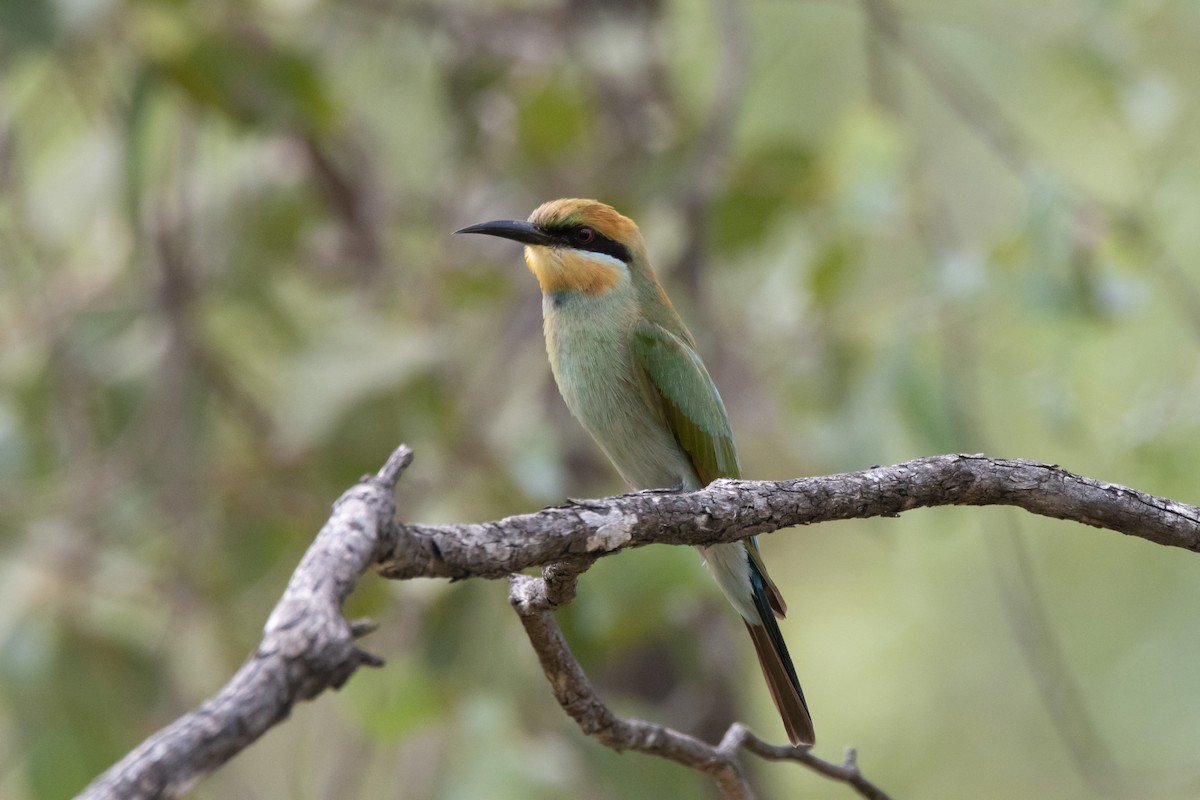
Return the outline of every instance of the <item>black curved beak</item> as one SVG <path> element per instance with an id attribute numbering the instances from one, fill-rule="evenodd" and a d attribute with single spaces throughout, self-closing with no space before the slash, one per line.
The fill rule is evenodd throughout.
<path id="1" fill-rule="evenodd" d="M 472 225 L 453 232 L 457 234 L 473 233 L 491 235 L 512 240 L 529 245 L 552 245 L 554 239 L 527 221 L 511 220 L 499 220 Z"/>

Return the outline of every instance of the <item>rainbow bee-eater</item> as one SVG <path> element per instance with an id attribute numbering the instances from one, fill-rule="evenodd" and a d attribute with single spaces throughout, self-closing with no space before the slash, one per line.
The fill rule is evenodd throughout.
<path id="1" fill-rule="evenodd" d="M 649 263 L 643 239 L 635 223 L 604 203 L 581 199 L 560 199 L 543 204 L 526 220 L 487 221 L 456 232 L 494 235 L 524 244 L 524 258 L 543 292 L 544 333 L 553 376 L 569 409 L 599 445 L 624 480 L 634 489 L 667 488 L 696 491 L 719 477 L 739 478 L 739 461 L 724 403 L 697 352 L 695 341 L 677 313 Z M 745 622 L 771 694 L 792 744 L 811 745 L 815 741 L 811 717 L 776 618 L 784 615 L 787 606 L 767 573 L 755 538 L 698 548 L 723 592 Z"/>

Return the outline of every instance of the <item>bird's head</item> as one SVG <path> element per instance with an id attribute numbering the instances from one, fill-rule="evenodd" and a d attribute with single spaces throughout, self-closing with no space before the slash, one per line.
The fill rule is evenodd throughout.
<path id="1" fill-rule="evenodd" d="M 584 199 L 561 199 L 544 203 L 533 212 L 527 221 L 501 220 L 472 225 L 455 232 L 487 234 L 510 239 L 525 244 L 525 263 L 538 279 L 543 293 L 577 292 L 587 295 L 600 295 L 630 284 L 637 272 L 648 272 L 643 241 L 635 223 L 605 203 Z"/>

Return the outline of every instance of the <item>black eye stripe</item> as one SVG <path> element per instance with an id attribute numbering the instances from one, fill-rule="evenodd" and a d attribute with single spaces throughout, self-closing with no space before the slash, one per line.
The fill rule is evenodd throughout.
<path id="1" fill-rule="evenodd" d="M 617 259 L 626 264 L 631 262 L 631 254 L 628 248 L 622 244 L 604 235 L 591 226 L 572 225 L 570 226 L 545 229 L 545 233 L 557 238 L 557 246 L 568 247 L 607 255 Z M 586 243 L 580 241 L 577 234 L 585 227 L 592 231 L 592 240 Z"/>

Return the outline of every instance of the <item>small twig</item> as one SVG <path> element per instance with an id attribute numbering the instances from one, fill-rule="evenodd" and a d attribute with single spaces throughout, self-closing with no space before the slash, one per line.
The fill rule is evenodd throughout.
<path id="1" fill-rule="evenodd" d="M 734 723 L 726 733 L 719 747 L 722 752 L 732 752 L 743 749 L 767 760 L 776 761 L 793 761 L 800 763 L 829 778 L 846 784 L 854 788 L 859 795 L 868 800 L 891 800 L 889 795 L 864 777 L 858 766 L 856 750 L 847 747 L 844 763 L 840 765 L 817 757 L 807 748 L 788 745 L 772 745 L 760 739 L 741 723 Z"/>
<path id="2" fill-rule="evenodd" d="M 413 461 L 414 455 L 411 449 L 405 445 L 401 445 L 393 451 L 385 463 L 376 474 L 375 481 L 393 491 L 400 478 Z M 364 476 L 364 481 L 370 479 Z"/>

